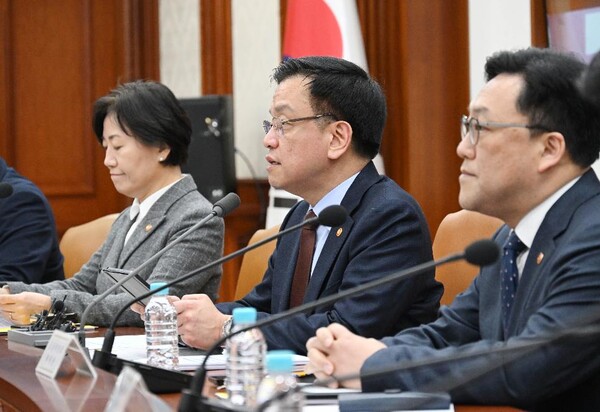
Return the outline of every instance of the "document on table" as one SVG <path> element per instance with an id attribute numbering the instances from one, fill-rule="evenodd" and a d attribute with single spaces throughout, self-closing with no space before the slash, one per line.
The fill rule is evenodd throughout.
<path id="1" fill-rule="evenodd" d="M 351 393 L 357 391 L 350 389 L 333 389 L 320 387 L 309 386 L 303 389 L 307 398 L 307 404 L 303 410 L 317 412 L 326 412 L 339 411 L 337 403 L 337 396 L 341 393 Z M 112 353 L 120 358 L 140 363 L 146 363 L 146 344 L 145 335 L 123 335 L 115 337 Z M 185 349 L 181 352 L 186 354 L 179 356 L 179 369 L 183 371 L 192 371 L 198 368 L 204 359 L 204 355 L 188 355 L 192 350 Z M 207 370 L 221 370 L 225 369 L 225 356 L 220 354 L 210 356 L 207 362 Z M 90 338 L 86 339 L 86 346 L 92 355 L 95 349 L 101 349 L 104 338 Z M 294 355 L 294 363 L 296 371 L 302 370 L 308 361 L 307 357 L 298 355 Z M 421 410 L 417 412 L 454 412 L 454 408 L 451 404 L 449 409 L 430 411 Z"/>
<path id="2" fill-rule="evenodd" d="M 0 318 L 0 333 L 5 334 L 10 330 L 12 326 L 12 322 L 11 322 L 3 317 L 1 315 Z"/>
<path id="3" fill-rule="evenodd" d="M 119 335 L 115 337 L 112 351 L 118 358 L 133 361 L 139 363 L 146 363 L 146 344 L 145 335 Z M 184 350 L 180 352 L 179 361 L 179 370 L 186 371 L 192 371 L 198 368 L 203 361 L 205 357 L 204 355 L 194 355 L 192 350 Z M 221 354 L 216 354 L 209 357 L 206 366 L 208 370 L 220 370 L 225 369 L 225 355 Z M 101 349 L 104 337 L 86 339 L 86 346 L 93 357 L 93 350 Z M 294 355 L 294 365 L 296 371 L 301 371 L 309 360 L 306 356 Z"/>

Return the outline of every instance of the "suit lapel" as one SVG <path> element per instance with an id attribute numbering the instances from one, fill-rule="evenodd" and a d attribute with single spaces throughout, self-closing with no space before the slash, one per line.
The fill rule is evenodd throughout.
<path id="1" fill-rule="evenodd" d="M 509 326 L 509 336 L 517 332 L 527 320 L 521 316 L 515 320 L 515 313 L 523 313 L 532 294 L 539 288 L 537 284 L 542 281 L 541 274 L 545 273 L 545 269 L 551 260 L 556 247 L 556 240 L 566 229 L 573 214 L 581 204 L 600 192 L 600 186 L 593 170 L 589 170 L 550 208 L 537 232 L 529 252 L 525 266 L 518 286 Z"/>
<path id="2" fill-rule="evenodd" d="M 314 300 L 320 297 L 325 285 L 327 284 L 333 266 L 342 247 L 349 235 L 354 224 L 353 216 L 367 190 L 381 178 L 372 162 L 369 162 L 356 178 L 348 190 L 341 203 L 348 212 L 348 217 L 345 223 L 339 227 L 332 227 L 327 238 L 314 270 L 306 291 L 305 302 Z"/>
<path id="3" fill-rule="evenodd" d="M 152 234 L 162 223 L 165 219 L 164 215 L 159 216 L 155 213 L 151 213 L 149 212 L 135 229 L 128 241 L 124 246 L 119 257 L 119 263 L 120 267 L 124 266 L 128 260 L 132 255 Z M 125 237 L 123 237 L 122 242 L 124 242 Z M 156 206 L 156 204 L 152 207 Z"/>
<path id="4" fill-rule="evenodd" d="M 126 208 L 117 218 L 106 241 L 108 246 L 106 255 L 103 261 L 103 267 L 123 267 L 119 265 L 120 259 L 123 249 L 122 245 L 123 245 L 126 235 L 133 223 L 133 222 L 129 217 L 129 208 Z"/>
<path id="5" fill-rule="evenodd" d="M 187 175 L 174 185 L 158 199 L 150 209 L 147 214 L 135 229 L 127 243 L 122 249 L 119 259 L 119 267 L 123 267 L 139 247 L 162 225 L 166 218 L 168 211 L 173 204 L 186 194 L 195 189 L 195 185 L 191 177 Z M 119 244 L 124 244 L 125 235 L 124 234 Z"/>

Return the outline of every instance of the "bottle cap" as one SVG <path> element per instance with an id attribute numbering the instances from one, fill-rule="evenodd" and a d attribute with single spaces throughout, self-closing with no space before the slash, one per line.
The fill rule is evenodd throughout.
<path id="1" fill-rule="evenodd" d="M 233 323 L 237 325 L 242 324 L 248 324 L 255 323 L 257 318 L 257 312 L 255 308 L 247 307 L 241 308 L 235 308 L 232 313 L 233 319 Z"/>
<path id="2" fill-rule="evenodd" d="M 154 282 L 150 284 L 150 290 L 153 291 L 159 288 L 160 287 L 164 286 L 167 282 Z M 164 296 L 168 295 L 169 291 L 169 288 L 166 288 L 154 294 L 156 296 Z"/>
<path id="3" fill-rule="evenodd" d="M 294 353 L 289 350 L 273 350 L 266 353 L 266 366 L 269 373 L 291 373 L 293 370 L 293 357 Z"/>

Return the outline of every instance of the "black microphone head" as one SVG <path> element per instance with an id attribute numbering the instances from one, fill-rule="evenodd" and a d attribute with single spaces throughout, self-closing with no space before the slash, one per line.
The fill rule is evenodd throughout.
<path id="1" fill-rule="evenodd" d="M 230 192 L 225 196 L 221 199 L 216 202 L 213 207 L 213 211 L 216 212 L 216 216 L 222 217 L 228 214 L 235 209 L 240 205 L 240 198 L 236 193 Z"/>
<path id="2" fill-rule="evenodd" d="M 54 302 L 53 308 L 52 308 L 54 313 L 58 313 L 62 311 L 63 310 L 65 306 L 63 301 L 62 300 L 58 300 Z"/>
<path id="3" fill-rule="evenodd" d="M 471 243 L 464 251 L 466 261 L 474 265 L 483 266 L 489 265 L 497 261 L 500 255 L 500 250 L 497 244 L 492 239 L 483 239 Z"/>
<path id="4" fill-rule="evenodd" d="M 325 226 L 329 226 L 329 227 L 342 225 L 346 220 L 347 216 L 347 212 L 343 206 L 339 205 L 332 205 L 327 207 L 319 214 L 318 219 L 319 224 Z"/>
<path id="5" fill-rule="evenodd" d="M 0 199 L 5 198 L 9 196 L 13 193 L 13 189 L 12 185 L 6 182 L 0 182 Z"/>

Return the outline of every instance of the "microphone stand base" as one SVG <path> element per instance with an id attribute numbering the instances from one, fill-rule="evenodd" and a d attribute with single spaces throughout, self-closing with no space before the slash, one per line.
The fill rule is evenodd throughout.
<path id="1" fill-rule="evenodd" d="M 106 371 L 111 372 L 111 368 L 114 366 L 116 355 L 111 353 L 99 350 L 95 350 L 93 355 L 92 364 L 96 367 L 102 369 Z"/>
<path id="2" fill-rule="evenodd" d="M 93 360 L 93 365 L 117 376 L 125 366 L 130 366 L 141 374 L 149 391 L 156 394 L 165 393 L 174 393 L 179 392 L 190 386 L 193 376 L 186 373 L 156 367 L 131 361 L 120 359 L 116 355 L 100 351 L 96 351 Z"/>

